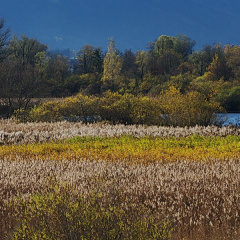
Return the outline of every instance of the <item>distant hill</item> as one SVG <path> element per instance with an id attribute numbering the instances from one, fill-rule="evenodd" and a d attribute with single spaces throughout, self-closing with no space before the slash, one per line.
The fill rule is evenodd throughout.
<path id="1" fill-rule="evenodd" d="M 100 0 L 43 0 L 39 1 L 35 0 L 9 0 L 7 1 L 1 1 L 0 17 L 5 17 L 7 25 L 11 27 L 12 33 L 21 34 L 36 38 L 40 41 L 49 45 L 50 49 L 64 49 L 68 48 L 77 50 L 86 43 L 96 46 L 100 46 L 106 49 L 108 38 L 112 37 L 116 40 L 117 46 L 122 52 L 125 49 L 131 49 L 135 51 L 139 49 L 145 49 L 148 42 L 154 40 L 161 35 L 169 35 L 173 36 L 182 33 L 190 37 L 197 42 L 197 48 L 201 48 L 205 44 L 211 44 L 217 42 L 221 42 L 224 44 L 231 43 L 236 45 L 240 45 L 240 33 L 238 30 L 240 19 L 240 2 L 235 0 L 213 0 L 209 1 L 205 0 L 183 0 L 179 1 L 175 0 L 130 0 Z"/>

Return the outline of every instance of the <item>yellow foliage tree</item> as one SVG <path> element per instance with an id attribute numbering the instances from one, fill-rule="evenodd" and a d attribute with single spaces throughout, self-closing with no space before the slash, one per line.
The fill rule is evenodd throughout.
<path id="1" fill-rule="evenodd" d="M 108 51 L 104 59 L 104 68 L 102 80 L 103 82 L 103 89 L 110 89 L 115 91 L 117 90 L 118 82 L 118 78 L 120 74 L 122 66 L 122 60 L 118 54 L 118 52 L 116 48 L 115 41 L 111 38 L 110 37 L 109 42 Z"/>
<path id="2" fill-rule="evenodd" d="M 185 94 L 182 94 L 179 89 L 174 87 L 170 87 L 167 91 L 163 92 L 160 97 L 162 104 L 163 109 L 165 118 L 168 125 L 184 127 L 184 126 L 207 125 L 213 124 L 217 123 L 217 118 L 215 113 L 219 112 L 221 108 L 220 105 L 212 100 L 207 100 L 204 96 L 197 92 L 192 91 Z"/>
<path id="3" fill-rule="evenodd" d="M 222 78 L 226 79 L 228 74 L 229 69 L 228 68 L 226 64 L 226 61 L 224 56 L 220 57 L 219 54 L 215 54 L 214 59 L 213 57 L 212 63 L 208 66 L 207 71 L 215 75 L 216 79 L 218 80 Z"/>

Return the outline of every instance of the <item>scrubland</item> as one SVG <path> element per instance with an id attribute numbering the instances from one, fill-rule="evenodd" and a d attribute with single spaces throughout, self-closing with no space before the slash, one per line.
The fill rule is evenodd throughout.
<path id="1" fill-rule="evenodd" d="M 190 239 L 239 239 L 240 231 L 240 163 L 239 159 L 240 147 L 239 129 L 231 127 L 205 127 L 179 128 L 147 126 L 133 126 L 98 124 L 85 125 L 80 123 L 37 123 L 15 124 L 10 120 L 0 122 L 1 137 L 0 156 L 0 236 L 7 239 Z"/>

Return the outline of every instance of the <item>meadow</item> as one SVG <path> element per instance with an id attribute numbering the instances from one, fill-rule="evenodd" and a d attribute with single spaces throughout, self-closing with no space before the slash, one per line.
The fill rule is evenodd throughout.
<path id="1" fill-rule="evenodd" d="M 240 129 L 233 127 L 191 127 L 181 128 L 135 125 L 128 125 L 88 124 L 63 122 L 53 123 L 22 123 L 16 124 L 11 120 L 1 120 L 0 128 L 0 235 L 4 239 L 166 239 L 179 239 L 183 240 L 198 239 L 239 239 L 240 231 L 240 163 L 239 159 L 240 147 Z"/>

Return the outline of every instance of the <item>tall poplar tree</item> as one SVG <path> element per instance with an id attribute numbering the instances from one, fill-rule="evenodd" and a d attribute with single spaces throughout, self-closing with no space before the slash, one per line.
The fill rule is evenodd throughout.
<path id="1" fill-rule="evenodd" d="M 103 82 L 103 89 L 105 90 L 110 89 L 114 91 L 118 90 L 119 80 L 120 73 L 122 68 L 122 60 L 118 53 L 115 42 L 113 38 L 110 38 L 109 41 L 108 50 L 106 55 L 104 59 L 104 68 L 102 80 Z"/>

